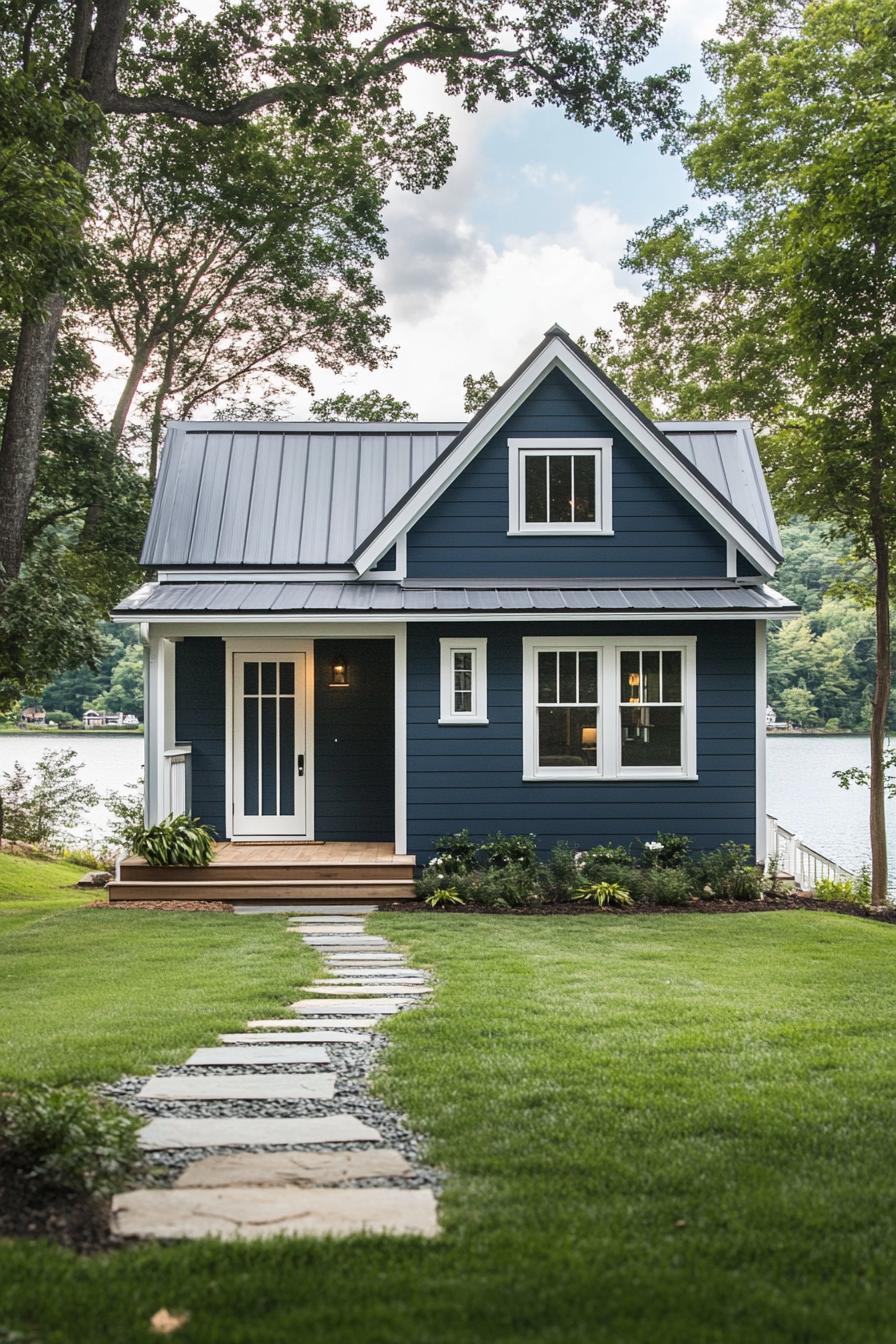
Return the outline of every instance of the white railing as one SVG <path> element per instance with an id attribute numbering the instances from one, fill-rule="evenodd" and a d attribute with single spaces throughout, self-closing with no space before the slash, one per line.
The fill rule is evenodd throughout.
<path id="1" fill-rule="evenodd" d="M 776 857 L 779 874 L 793 877 L 800 890 L 814 890 L 819 879 L 828 879 L 838 881 L 846 881 L 855 879 L 855 874 L 800 840 L 797 834 L 782 826 L 775 817 L 767 815 L 767 853 L 770 861 Z"/>
<path id="2" fill-rule="evenodd" d="M 164 752 L 164 775 L 162 783 L 163 801 L 163 816 L 178 815 L 190 812 L 191 802 L 191 744 L 177 744 Z"/>

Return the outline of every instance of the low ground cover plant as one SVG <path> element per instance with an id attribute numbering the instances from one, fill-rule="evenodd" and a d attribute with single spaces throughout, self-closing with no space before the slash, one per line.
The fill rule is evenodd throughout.
<path id="1" fill-rule="evenodd" d="M 831 903 L 844 902 L 850 904 L 869 906 L 871 902 L 870 875 L 867 867 L 863 867 L 855 878 L 838 880 L 830 879 L 818 879 L 814 892 L 816 899 Z"/>
<path id="2" fill-rule="evenodd" d="M 661 832 L 653 839 L 624 846 L 604 843 L 579 852 L 562 843 L 554 846 L 546 860 L 540 861 L 534 834 L 506 835 L 498 832 L 477 843 L 467 830 L 438 837 L 434 844 L 435 855 L 417 880 L 418 895 L 432 908 L 459 904 L 501 909 L 541 904 L 558 905 L 573 901 L 608 906 L 650 905 L 682 906 L 701 901 L 752 901 L 760 898 L 767 884 L 759 867 L 754 863 L 748 846 L 727 841 L 712 851 L 693 853 L 689 836 Z M 832 895 L 823 899 L 851 899 Z"/>
<path id="3" fill-rule="evenodd" d="M 64 1191 L 87 1196 L 106 1196 L 123 1187 L 142 1163 L 136 1136 L 142 1121 L 112 1103 L 101 1101 L 87 1089 L 73 1086 L 61 1087 L 34 1085 L 0 1095 L 0 1167 L 8 1179 L 41 1190 Z"/>

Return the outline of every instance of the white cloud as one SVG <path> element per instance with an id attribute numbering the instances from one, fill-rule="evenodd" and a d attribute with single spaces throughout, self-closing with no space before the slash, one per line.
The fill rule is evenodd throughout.
<path id="1" fill-rule="evenodd" d="M 423 419 L 454 418 L 462 415 L 462 379 L 493 368 L 500 381 L 507 377 L 556 320 L 574 336 L 592 331 L 596 325 L 613 326 L 615 303 L 632 293 L 622 285 L 616 265 L 630 231 L 618 214 L 599 205 L 583 205 L 573 211 L 567 227 L 555 233 L 510 236 L 496 246 L 456 230 L 458 246 L 447 275 L 431 285 L 426 303 L 426 258 L 421 257 L 419 272 L 423 284 L 414 301 L 389 302 L 393 320 L 393 341 L 400 351 L 391 369 L 339 378 L 324 374 L 318 381 L 322 393 L 346 386 L 356 393 L 375 387 L 407 399 Z M 387 296 L 393 292 L 388 271 L 396 263 L 407 276 L 406 260 L 384 264 L 383 282 Z"/>

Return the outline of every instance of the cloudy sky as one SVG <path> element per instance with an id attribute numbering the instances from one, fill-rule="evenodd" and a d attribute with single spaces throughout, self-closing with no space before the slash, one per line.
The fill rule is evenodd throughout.
<path id="1" fill-rule="evenodd" d="M 508 375 L 555 320 L 576 336 L 614 323 L 613 308 L 621 298 L 637 293 L 637 282 L 617 265 L 630 236 L 658 214 L 688 200 L 687 182 L 680 165 L 647 142 L 624 145 L 609 133 L 597 135 L 571 124 L 555 109 L 486 105 L 475 115 L 464 115 L 443 96 L 437 81 L 417 75 L 409 82 L 408 96 L 415 109 L 449 110 L 459 154 L 448 182 L 442 191 L 396 195 L 387 215 L 390 254 L 378 273 L 392 323 L 391 343 L 399 352 L 390 368 L 317 374 L 317 395 L 378 388 L 408 401 L 422 420 L 461 417 L 463 375 L 493 369 L 500 380 Z M 725 0 L 670 0 L 665 36 L 649 64 L 657 70 L 684 61 L 692 69 L 687 101 L 694 105 L 707 86 L 700 67 L 700 44 L 721 22 Z M 291 415 L 306 418 L 309 398 L 301 393 L 288 408 Z M 198 13 L 209 14 L 217 0 L 187 0 Z"/>
<path id="2" fill-rule="evenodd" d="M 679 163 L 640 140 L 626 146 L 609 133 L 597 135 L 570 124 L 554 109 L 488 106 L 475 115 L 453 117 L 459 156 L 447 186 L 438 192 L 397 196 L 388 214 L 390 254 L 379 273 L 399 354 L 390 369 L 319 378 L 320 391 L 327 394 L 344 386 L 358 392 L 373 386 L 408 400 L 422 419 L 454 418 L 462 414 L 462 378 L 492 368 L 500 379 L 507 376 L 555 320 L 576 336 L 613 323 L 613 309 L 619 299 L 637 292 L 637 282 L 618 268 L 628 237 L 660 213 L 688 200 L 687 182 Z M 671 0 L 665 38 L 650 65 L 659 68 L 682 61 L 693 68 L 687 101 L 694 103 L 706 86 L 700 67 L 700 44 L 720 23 L 725 7 L 719 0 Z M 437 86 L 420 81 L 410 91 L 415 106 L 444 106 Z"/>

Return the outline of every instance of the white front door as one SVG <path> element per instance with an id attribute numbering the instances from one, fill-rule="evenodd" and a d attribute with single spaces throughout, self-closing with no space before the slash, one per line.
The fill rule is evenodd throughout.
<path id="1" fill-rule="evenodd" d="M 303 838 L 308 835 L 307 799 L 306 660 L 311 655 L 304 652 L 250 652 L 233 654 L 233 837 L 276 837 Z"/>

